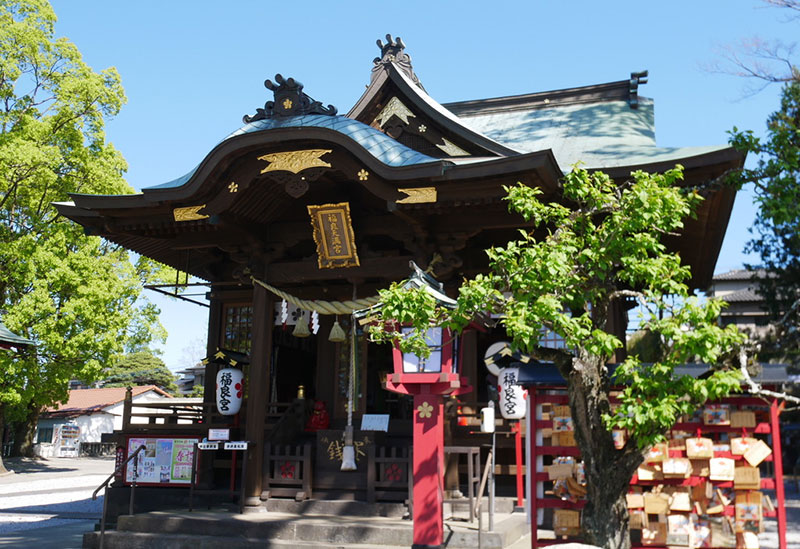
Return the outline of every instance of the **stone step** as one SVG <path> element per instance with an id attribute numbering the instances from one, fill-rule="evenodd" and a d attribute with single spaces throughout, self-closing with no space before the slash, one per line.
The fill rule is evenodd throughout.
<path id="1" fill-rule="evenodd" d="M 256 547 L 310 547 L 325 548 L 408 547 L 412 545 L 413 527 L 410 521 L 386 517 L 367 517 L 308 515 L 302 516 L 284 513 L 238 514 L 207 512 L 154 512 L 130 516 L 119 516 L 118 530 L 106 532 L 104 547 L 109 548 L 201 549 L 222 547 L 233 549 Z M 507 515 L 495 525 L 495 532 L 481 532 L 481 546 L 487 549 L 501 549 L 509 546 L 527 533 L 524 514 Z M 471 524 L 464 522 L 448 522 L 445 526 L 445 547 L 454 549 L 478 547 L 477 521 Z M 84 537 L 84 548 L 99 547 L 99 533 L 93 532 Z M 487 521 L 485 515 L 483 524 L 486 529 Z"/>
<path id="2" fill-rule="evenodd" d="M 315 542 L 307 542 L 295 540 L 279 540 L 232 538 L 221 539 L 214 536 L 200 536 L 180 534 L 165 534 L 112 531 L 106 531 L 103 545 L 104 549 L 218 549 L 222 546 L 226 549 L 303 549 L 307 548 L 328 549 L 362 549 L 371 548 L 375 549 L 375 545 L 353 544 L 335 544 Z M 83 543 L 83 549 L 96 549 L 100 547 L 100 532 L 91 532 L 84 534 Z"/>
<path id="3" fill-rule="evenodd" d="M 401 503 L 380 503 L 370 504 L 363 502 L 355 501 L 317 500 L 296 501 L 285 499 L 271 498 L 264 502 L 264 508 L 269 512 L 275 512 L 299 515 L 326 515 L 360 517 L 385 517 L 402 518 L 408 514 L 407 506 Z"/>

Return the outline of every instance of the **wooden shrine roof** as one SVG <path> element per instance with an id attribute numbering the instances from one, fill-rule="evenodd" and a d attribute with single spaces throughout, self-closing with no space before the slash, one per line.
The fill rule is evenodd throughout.
<path id="1" fill-rule="evenodd" d="M 183 177 L 127 196 L 72 195 L 72 202 L 56 204 L 61 213 L 86 227 L 86 231 L 213 283 L 247 282 L 249 273 L 259 274 L 268 282 L 280 285 L 338 288 L 345 294 L 355 281 L 379 284 L 405 277 L 409 259 L 425 267 L 436 256 L 435 276 L 447 283 L 479 272 L 486 267 L 485 248 L 508 241 L 525 222 L 507 211 L 503 186 L 521 182 L 543 189 L 546 199 L 558 200 L 559 179 L 573 160 L 582 159 L 589 168 L 604 170 L 620 181 L 636 169 L 661 171 L 683 164 L 686 185 L 701 185 L 743 165 L 743 155 L 728 147 L 660 148 L 655 145 L 652 101 L 637 96 L 644 77 L 588 87 L 441 105 L 428 95 L 413 71 L 402 41 L 387 36 L 366 91 L 345 117 L 304 94 L 302 83 L 276 75 L 276 82 L 266 81 L 275 98 L 209 152 L 198 166 Z M 735 190 L 719 185 L 708 192 L 696 218 L 687 221 L 683 235 L 666 241 L 692 268 L 694 286 L 703 287 L 709 284 L 734 201 Z M 348 202 L 361 265 L 355 267 L 319 269 L 307 206 Z"/>

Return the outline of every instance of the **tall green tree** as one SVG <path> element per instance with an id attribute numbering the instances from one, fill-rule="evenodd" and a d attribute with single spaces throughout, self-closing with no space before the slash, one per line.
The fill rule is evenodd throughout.
<path id="1" fill-rule="evenodd" d="M 731 135 L 731 144 L 738 149 L 756 156 L 757 160 L 754 167 L 745 169 L 736 175 L 739 185 L 752 184 L 755 192 L 755 201 L 759 208 L 752 231 L 754 236 L 747 244 L 748 251 L 759 253 L 761 264 L 750 267 L 766 270 L 766 275 L 760 278 L 759 283 L 773 320 L 774 329 L 763 343 L 762 358 L 777 358 L 800 366 L 800 78 L 785 84 L 782 91 L 780 108 L 768 117 L 765 139 L 757 138 L 752 131 L 740 131 L 735 128 Z"/>
<path id="2" fill-rule="evenodd" d="M 35 426 L 40 408 L 66 397 L 69 379 L 78 378 L 89 381 L 97 378 L 112 357 L 124 351 L 126 346 L 140 347 L 164 333 L 157 321 L 158 309 L 140 299 L 140 273 L 150 272 L 148 264 L 132 265 L 125 251 L 95 237 L 86 238 L 79 227 L 59 217 L 51 202 L 69 200 L 69 193 L 119 194 L 133 192 L 122 177 L 127 165 L 118 151 L 105 140 L 104 121 L 117 113 L 126 100 L 117 71 L 111 68 L 97 73 L 83 61 L 75 45 L 54 35 L 55 14 L 46 0 L 0 0 L 0 309 L 9 328 L 37 342 L 20 356 L 0 355 L 0 430 L 6 420 Z M 18 444 L 30 443 L 31 428 Z"/>
<path id="3" fill-rule="evenodd" d="M 404 350 L 427 355 L 423 334 L 429 325 L 444 325 L 460 331 L 476 314 L 497 314 L 513 345 L 540 360 L 554 363 L 566 381 L 576 438 L 586 470 L 588 500 L 581 517 L 584 541 L 609 549 L 630 548 L 626 494 L 632 474 L 643 461 L 647 448 L 662 438 L 682 415 L 691 413 L 709 399 L 717 399 L 740 387 L 739 370 L 720 368 L 704 380 L 675 375 L 675 366 L 698 360 L 715 365 L 743 339 L 734 326 L 721 327 L 715 322 L 722 306 L 719 301 L 702 302 L 691 296 L 687 284 L 691 271 L 661 243 L 662 236 L 679 231 L 702 197 L 677 185 L 683 174 L 678 168 L 657 176 L 636 171 L 630 180 L 619 186 L 603 173 L 577 169 L 564 178 L 560 202 L 544 203 L 539 198 L 540 191 L 521 185 L 508 189 L 509 208 L 533 223 L 533 229 L 503 247 L 488 249 L 489 271 L 461 284 L 455 311 L 439 307 L 425 291 L 413 292 L 396 285 L 381 293 L 383 319 L 413 324 L 416 336 L 404 337 L 392 330 L 393 322 L 375 325 L 372 332 L 377 340 L 399 340 Z M 612 372 L 607 365 L 623 342 L 608 332 L 608 312 L 615 303 L 636 298 L 643 311 L 642 328 L 661 336 L 659 360 L 647 365 L 633 354 Z M 565 348 L 542 347 L 539 340 L 545 330 L 562 336 Z M 623 449 L 615 449 L 611 429 L 624 428 L 630 435 Z M 619 406 L 611 406 L 610 391 L 622 385 Z"/>
<path id="4" fill-rule="evenodd" d="M 175 375 L 168 369 L 163 360 L 149 352 L 142 351 L 125 355 L 118 360 L 109 368 L 105 370 L 102 385 L 106 387 L 123 387 L 139 385 L 155 385 L 174 395 L 178 392 Z"/>

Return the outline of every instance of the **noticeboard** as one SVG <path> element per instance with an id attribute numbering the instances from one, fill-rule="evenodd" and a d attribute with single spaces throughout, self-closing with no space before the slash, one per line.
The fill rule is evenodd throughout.
<path id="1" fill-rule="evenodd" d="M 137 485 L 187 485 L 191 483 L 191 476 L 194 445 L 198 442 L 199 438 L 175 437 L 140 437 L 132 436 L 128 438 L 126 456 L 130 456 L 139 446 L 144 445 L 146 449 L 138 455 L 136 459 L 138 470 Z M 132 483 L 134 470 L 133 461 L 127 464 L 124 479 L 125 484 Z"/>

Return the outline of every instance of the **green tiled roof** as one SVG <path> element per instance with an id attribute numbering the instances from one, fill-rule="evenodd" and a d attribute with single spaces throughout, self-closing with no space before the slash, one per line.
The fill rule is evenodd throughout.
<path id="1" fill-rule="evenodd" d="M 34 342 L 26 338 L 19 336 L 8 330 L 4 324 L 0 320 L 0 346 L 23 346 L 32 345 Z"/>
<path id="2" fill-rule="evenodd" d="M 640 98 L 639 109 L 631 109 L 628 101 L 606 101 L 522 110 L 513 110 L 461 116 L 462 122 L 474 130 L 524 154 L 551 148 L 561 169 L 567 171 L 579 160 L 586 168 L 606 168 L 664 162 L 707 153 L 726 148 L 726 146 L 669 148 L 656 146 L 653 101 L 647 98 Z"/>
<path id="3" fill-rule="evenodd" d="M 438 160 L 409 148 L 381 132 L 358 121 L 343 116 L 315 115 L 306 115 L 288 118 L 260 120 L 247 124 L 226 137 L 223 141 L 245 134 L 283 128 L 299 128 L 306 127 L 325 128 L 343 134 L 365 149 L 375 158 L 388 166 L 397 167 L 434 162 Z M 156 189 L 176 188 L 186 183 L 196 171 L 197 167 L 185 175 L 175 180 L 147 188 Z"/>

